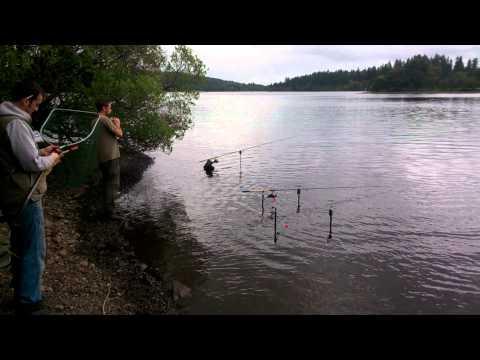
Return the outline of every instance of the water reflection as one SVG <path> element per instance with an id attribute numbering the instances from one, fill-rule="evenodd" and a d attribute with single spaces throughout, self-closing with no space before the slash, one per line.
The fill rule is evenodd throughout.
<path id="1" fill-rule="evenodd" d="M 139 254 L 150 262 L 161 264 L 195 288 L 187 311 L 196 313 L 480 313 L 480 229 L 478 219 L 480 212 L 480 132 L 480 94 L 391 95 L 356 93 L 203 93 L 194 114 L 195 126 L 175 147 L 171 155 L 156 153 L 156 162 L 123 201 L 123 206 L 136 215 L 141 225 L 134 233 L 142 241 L 138 245 Z M 301 211 L 297 211 L 296 193 L 284 193 L 265 202 L 265 216 L 261 217 L 261 197 L 243 193 L 240 189 L 265 187 L 274 188 L 356 186 L 360 188 L 302 192 Z M 239 177 L 239 156 L 224 157 L 215 166 L 214 177 L 206 176 L 199 160 L 245 147 L 293 135 L 299 138 L 252 149 L 242 154 L 242 173 Z M 277 244 L 273 240 L 273 220 L 268 216 L 271 206 L 277 207 L 280 235 Z M 332 239 L 328 241 L 329 209 L 333 209 Z M 360 187 L 369 185 L 382 186 L 378 189 Z"/>
<path id="2" fill-rule="evenodd" d="M 126 217 L 130 220 L 125 229 L 125 235 L 134 246 L 137 257 L 149 266 L 160 268 L 165 281 L 178 281 L 191 288 L 199 287 L 204 280 L 208 261 L 208 250 L 199 243 L 190 229 L 190 220 L 186 213 L 184 204 L 178 197 L 162 192 L 156 193 L 154 197 L 148 196 L 144 198 L 137 188 L 133 190 L 134 194 L 126 195 L 120 200 L 120 204 L 126 212 Z M 140 205 L 153 199 L 161 207 L 151 204 L 147 207 Z"/>

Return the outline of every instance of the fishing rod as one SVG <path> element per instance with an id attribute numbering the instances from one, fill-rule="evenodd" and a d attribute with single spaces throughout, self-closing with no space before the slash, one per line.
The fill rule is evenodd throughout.
<path id="1" fill-rule="evenodd" d="M 286 191 L 307 190 L 320 190 L 341 189 L 346 189 L 367 188 L 381 188 L 384 186 L 373 186 L 375 185 L 370 186 L 366 185 L 368 186 L 348 186 L 326 187 L 310 187 L 280 188 L 276 189 L 272 188 L 268 188 L 250 189 L 244 189 L 240 191 L 245 193 L 254 192 L 275 192 Z"/>
<path id="2" fill-rule="evenodd" d="M 254 148 L 258 147 L 277 142 L 282 141 L 296 137 L 298 137 L 298 134 L 297 136 L 293 136 L 279 139 L 252 146 L 244 148 L 238 150 L 225 153 L 212 157 L 205 159 L 199 161 L 200 163 L 206 161 L 206 160 L 217 159 L 221 157 L 237 153 L 241 152 Z"/>
<path id="3" fill-rule="evenodd" d="M 283 141 L 297 137 L 298 136 L 292 136 L 280 139 L 278 139 L 244 148 L 238 150 L 225 153 L 212 157 L 205 159 L 199 161 L 200 163 L 205 162 L 204 169 L 210 177 L 214 169 L 213 164 L 219 162 L 218 158 L 238 153 L 239 154 L 240 168 L 240 175 L 242 171 L 242 154 L 244 151 L 269 144 L 275 143 L 281 141 Z"/>
<path id="4" fill-rule="evenodd" d="M 283 188 L 275 189 L 271 188 L 253 189 L 245 189 L 240 192 L 247 193 L 262 193 L 262 216 L 264 213 L 264 204 L 265 192 L 270 192 L 270 194 L 266 197 L 275 199 L 277 196 L 274 192 L 293 191 L 297 191 L 297 213 L 300 212 L 300 196 L 302 190 L 308 191 L 309 190 L 322 190 L 345 189 L 370 188 L 382 188 L 382 186 L 340 186 L 336 187 L 310 187 L 302 188 L 304 187 L 290 188 Z"/>
<path id="5" fill-rule="evenodd" d="M 300 196 L 302 190 L 319 190 L 342 189 L 347 189 L 370 188 L 383 188 L 383 186 L 348 186 L 326 187 L 306 187 L 288 188 L 272 189 L 268 188 L 258 189 L 249 189 L 241 190 L 241 192 L 246 193 L 261 193 L 262 197 L 262 217 L 264 214 L 264 210 L 265 192 L 271 192 L 266 198 L 272 198 L 274 202 L 278 195 L 274 192 L 291 191 L 296 191 L 297 195 L 297 213 L 301 212 L 300 211 Z M 272 212 L 271 216 L 274 217 L 274 242 L 277 242 L 279 233 L 277 231 L 277 208 L 272 205 Z M 329 216 L 329 232 L 328 239 L 332 239 L 333 210 L 330 208 L 328 212 Z M 334 202 L 329 204 L 331 206 L 339 202 Z"/>
<path id="6" fill-rule="evenodd" d="M 278 236 L 281 235 L 277 230 L 277 209 L 276 207 L 272 207 L 272 215 L 274 219 L 274 243 L 276 244 L 278 240 Z M 329 232 L 328 239 L 332 239 L 332 228 L 333 214 L 333 210 L 329 208 Z M 283 226 L 288 227 L 288 223 Z"/>
<path id="7" fill-rule="evenodd" d="M 225 156 L 243 152 L 244 151 L 254 148 L 277 142 L 299 137 L 301 135 L 294 135 L 296 136 L 292 136 L 275 140 L 248 147 L 237 150 L 224 153 L 223 153 L 219 155 L 204 159 L 198 161 L 201 163 L 208 160 L 217 159 Z M 374 142 L 347 142 L 343 141 L 342 144 L 377 144 Z M 322 142 L 327 142 L 331 139 L 327 140 L 319 140 Z"/>

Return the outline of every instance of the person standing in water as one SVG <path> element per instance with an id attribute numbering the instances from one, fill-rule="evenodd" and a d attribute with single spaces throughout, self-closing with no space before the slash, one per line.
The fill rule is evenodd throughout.
<path id="1" fill-rule="evenodd" d="M 120 119 L 116 117 L 109 117 L 112 111 L 112 101 L 100 100 L 96 102 L 96 107 L 100 117 L 99 124 L 99 130 L 97 146 L 97 153 L 100 169 L 102 173 L 103 203 L 103 211 L 101 215 L 108 219 L 116 219 L 115 210 L 115 200 L 120 188 L 120 152 L 118 143 L 118 139 L 124 136 L 122 131 Z"/>

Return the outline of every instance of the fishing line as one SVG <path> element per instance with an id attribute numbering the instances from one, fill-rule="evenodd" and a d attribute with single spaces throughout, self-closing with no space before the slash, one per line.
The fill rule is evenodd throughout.
<path id="1" fill-rule="evenodd" d="M 213 163 L 219 163 L 218 158 L 238 153 L 239 157 L 240 176 L 242 172 L 242 153 L 248 150 L 262 146 L 294 138 L 300 135 L 296 135 L 267 142 L 240 149 L 238 150 L 225 153 L 205 159 L 199 161 L 200 163 L 205 162 L 204 167 L 203 167 L 208 176 L 212 176 L 214 169 Z"/>
<path id="2" fill-rule="evenodd" d="M 332 239 L 332 229 L 333 215 L 333 211 L 332 207 L 336 208 L 339 204 L 344 204 L 355 201 L 358 201 L 362 199 L 367 199 L 376 196 L 391 192 L 390 188 L 386 190 L 386 191 L 378 193 L 362 195 L 352 199 L 345 199 L 336 201 L 328 200 L 327 202 L 330 208 L 329 211 L 329 234 L 328 239 Z"/>
<path id="3" fill-rule="evenodd" d="M 383 186 L 377 186 L 373 185 L 371 186 L 365 185 L 367 186 L 347 186 L 325 187 L 308 187 L 280 188 L 277 189 L 273 188 L 262 188 L 254 189 L 256 188 L 248 189 L 244 189 L 240 191 L 246 193 L 253 192 L 274 192 L 289 191 L 308 190 L 323 190 L 342 189 L 346 189 L 369 188 L 383 188 Z"/>
<path id="4" fill-rule="evenodd" d="M 302 190 L 306 191 L 313 190 L 323 190 L 344 189 L 348 189 L 371 188 L 382 188 L 382 186 L 340 186 L 336 187 L 309 187 L 305 188 L 301 187 L 293 188 L 283 188 L 275 189 L 271 188 L 255 189 L 244 189 L 240 192 L 247 193 L 262 193 L 262 216 L 264 212 L 264 195 L 266 191 L 271 193 L 266 197 L 272 198 L 276 198 L 276 192 L 281 192 L 296 191 L 297 195 L 297 213 L 299 213 L 301 205 L 300 204 L 300 196 Z"/>
<path id="5" fill-rule="evenodd" d="M 339 204 L 347 203 L 360 200 L 363 199 L 370 198 L 372 197 L 382 195 L 391 192 L 391 188 L 387 188 L 387 190 L 382 192 L 377 192 L 373 194 L 369 194 L 363 195 L 358 196 L 352 199 L 344 199 L 335 201 L 333 200 L 327 200 L 328 204 L 331 206 L 336 206 Z M 386 187 L 381 187 L 384 188 Z"/>
<path id="6" fill-rule="evenodd" d="M 284 138 L 278 139 L 263 143 L 248 147 L 233 151 L 225 153 L 215 156 L 205 159 L 199 161 L 200 163 L 206 161 L 206 160 L 217 159 L 221 157 L 237 153 L 251 149 L 269 144 L 294 138 L 300 136 L 298 135 L 294 136 L 292 136 Z"/>
<path id="7" fill-rule="evenodd" d="M 383 186 L 338 186 L 334 187 L 305 187 L 283 188 L 265 188 L 241 189 L 241 192 L 246 193 L 261 193 L 261 202 L 262 218 L 265 211 L 265 193 L 267 192 L 271 193 L 266 198 L 272 198 L 274 203 L 277 196 L 276 192 L 281 192 L 296 191 L 297 197 L 297 213 L 300 213 L 301 203 L 301 194 L 302 190 L 306 191 L 313 190 L 328 190 L 341 189 L 345 190 L 352 189 L 375 188 L 383 188 Z M 239 155 L 239 162 L 240 180 L 241 182 L 242 170 L 242 152 L 258 147 L 273 143 L 290 139 L 300 136 L 300 135 L 274 140 L 260 144 L 225 153 L 198 161 L 202 162 L 206 161 L 203 167 L 208 176 L 213 176 L 213 164 L 218 162 L 218 158 L 238 153 Z M 330 208 L 328 212 L 329 218 L 329 232 L 328 239 L 332 239 L 333 209 L 331 207 L 346 202 L 357 201 L 365 196 L 357 198 L 345 200 L 333 201 L 329 201 Z M 271 215 L 274 219 L 274 242 L 276 243 L 278 238 L 277 225 L 277 207 L 272 205 L 272 211 Z M 365 142 L 345 142 L 342 144 L 372 144 Z M 367 198 L 373 195 L 366 195 Z M 288 228 L 288 223 L 284 225 Z"/>
<path id="8" fill-rule="evenodd" d="M 264 189 L 258 189 L 240 190 L 244 193 L 261 193 L 262 201 L 262 217 L 264 214 L 265 192 L 271 192 L 267 197 L 272 199 L 272 205 L 276 202 L 277 195 L 276 192 L 281 192 L 296 191 L 297 197 L 297 213 L 300 213 L 300 196 L 302 190 L 319 190 L 342 189 L 380 188 L 386 188 L 383 186 L 340 186 L 336 187 L 312 187 L 304 188 L 300 187 L 296 188 Z M 333 211 L 332 207 L 333 207 L 339 204 L 355 201 L 365 198 L 369 198 L 373 196 L 381 195 L 391 191 L 390 188 L 384 192 L 369 194 L 349 199 L 340 200 L 336 201 L 328 200 L 329 210 L 328 209 L 329 221 L 329 230 L 328 239 L 332 239 Z M 277 230 L 277 206 L 272 206 L 272 210 L 270 215 L 274 220 L 274 243 L 277 243 L 279 233 Z M 288 228 L 288 224 L 284 224 L 284 228 Z"/>

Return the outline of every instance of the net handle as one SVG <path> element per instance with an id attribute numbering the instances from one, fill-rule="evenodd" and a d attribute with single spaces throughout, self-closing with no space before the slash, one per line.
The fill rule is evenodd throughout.
<path id="1" fill-rule="evenodd" d="M 100 119 L 100 115 L 98 115 L 98 113 L 87 111 L 78 110 L 72 109 L 59 108 L 55 108 L 50 111 L 50 112 L 45 121 L 42 125 L 40 129 L 40 135 L 44 141 L 48 143 L 48 144 L 52 144 L 46 140 L 45 139 L 43 135 L 43 131 L 46 125 L 55 111 L 68 111 L 72 112 L 85 113 L 95 115 L 99 116 L 98 117 L 92 129 L 88 135 L 84 138 L 79 141 L 75 142 L 71 144 L 59 146 L 61 150 L 66 148 L 69 147 L 77 145 L 85 141 L 90 138 L 94 131 Z"/>

